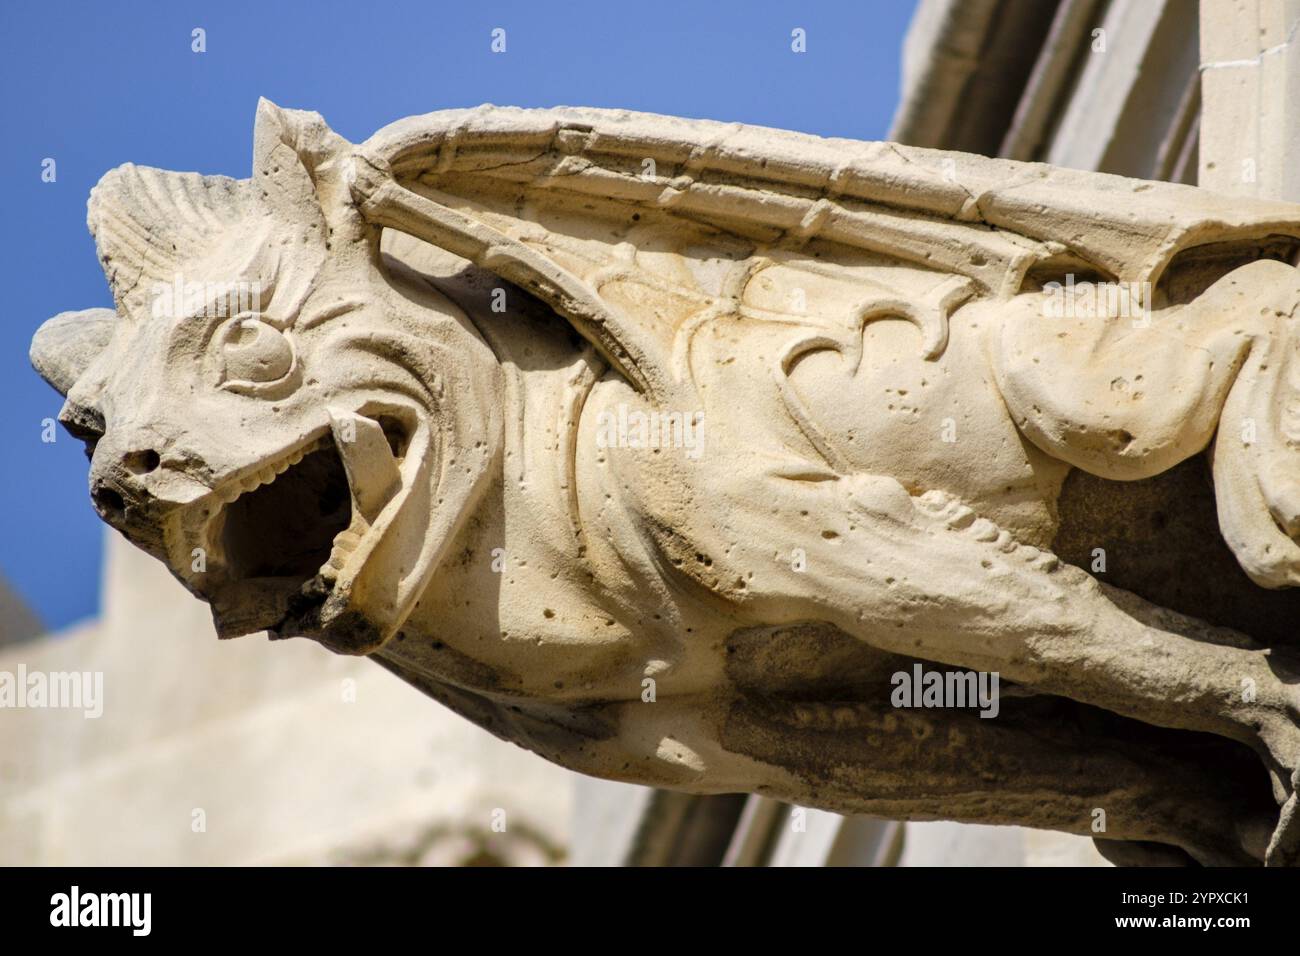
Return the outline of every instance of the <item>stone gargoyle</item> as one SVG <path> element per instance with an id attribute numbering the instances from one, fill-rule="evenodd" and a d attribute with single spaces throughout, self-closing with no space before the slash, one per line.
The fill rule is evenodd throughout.
<path id="1" fill-rule="evenodd" d="M 1300 271 L 1300 207 L 1223 197 L 1191 188 L 953 153 L 615 111 L 478 107 L 405 119 L 351 145 L 315 115 L 262 102 L 257 113 L 252 178 L 241 180 L 125 165 L 106 174 L 89 198 L 89 222 L 117 307 L 58 314 L 34 335 L 32 363 L 67 398 L 59 419 L 88 446 L 94 509 L 211 605 L 218 634 L 310 638 L 339 653 L 366 655 L 493 733 L 583 773 L 700 793 L 751 792 L 841 812 L 1044 827 L 1093 836 L 1114 860 L 1294 864 L 1299 854 L 1300 670 L 1289 628 L 1263 635 L 1148 600 L 1058 547 L 1069 475 L 1105 478 L 1105 506 L 1195 456 L 1212 480 L 1217 534 L 1260 598 L 1300 583 Z M 951 688 L 969 671 L 1000 676 L 998 707 L 897 706 L 898 677 L 926 666 Z"/>

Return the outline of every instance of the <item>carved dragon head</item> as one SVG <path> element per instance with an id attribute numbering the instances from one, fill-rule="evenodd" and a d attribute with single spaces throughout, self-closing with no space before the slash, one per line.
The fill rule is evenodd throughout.
<path id="1" fill-rule="evenodd" d="M 42 325 L 30 349 L 34 367 L 67 398 L 59 420 L 88 446 L 90 495 L 101 518 L 164 562 L 193 592 L 210 602 L 221 637 L 269 630 L 273 636 L 309 636 L 338 652 L 367 653 L 381 644 L 405 618 L 480 493 L 499 445 L 498 363 L 459 309 L 380 255 L 378 229 L 364 221 L 352 204 L 345 179 L 350 145 L 328 130 L 319 115 L 279 109 L 263 100 L 257 114 L 252 179 L 238 180 L 125 165 L 105 175 L 89 198 L 89 222 L 117 307 L 59 314 Z"/>

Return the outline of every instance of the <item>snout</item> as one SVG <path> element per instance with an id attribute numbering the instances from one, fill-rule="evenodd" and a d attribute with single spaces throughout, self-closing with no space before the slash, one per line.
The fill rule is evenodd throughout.
<path id="1" fill-rule="evenodd" d="M 165 559 L 163 540 L 167 518 L 209 492 L 208 486 L 184 473 L 175 462 L 165 458 L 165 445 L 145 429 L 109 429 L 96 435 L 87 435 L 83 424 L 81 437 L 86 441 L 91 454 L 89 487 L 92 504 L 99 516 L 138 546 Z"/>
<path id="2" fill-rule="evenodd" d="M 147 477 L 156 470 L 160 462 L 160 455 L 153 449 L 121 452 L 101 441 L 92 457 L 89 484 L 93 506 L 102 519 L 138 543 L 144 532 L 154 530 L 144 526 L 154 524 L 147 518 L 157 510 L 160 503 L 151 490 Z"/>

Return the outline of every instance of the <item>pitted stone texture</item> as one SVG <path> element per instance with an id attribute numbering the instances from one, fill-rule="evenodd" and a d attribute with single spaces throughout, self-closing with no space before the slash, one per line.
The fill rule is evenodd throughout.
<path id="1" fill-rule="evenodd" d="M 840 812 L 1051 827 L 1209 863 L 1294 862 L 1300 695 L 1291 656 L 1268 627 L 1244 635 L 1145 601 L 1054 555 L 1062 485 L 1072 468 L 1116 483 L 1153 478 L 1208 450 L 1220 534 L 1245 575 L 1267 589 L 1300 584 L 1300 375 L 1295 358 L 1300 208 L 1161 184 L 960 154 L 614 111 L 479 108 L 408 118 L 353 146 L 318 117 L 261 104 L 250 181 L 127 167 L 110 172 L 92 194 L 90 221 L 118 308 L 106 340 L 98 312 L 79 339 L 65 316 L 36 335 L 33 362 L 68 397 L 62 419 L 92 447 L 90 490 L 99 513 L 211 604 L 219 635 L 303 636 L 374 660 L 489 730 L 582 773 L 703 793 L 749 791 Z M 1004 698 L 991 720 L 963 706 L 895 707 L 891 684 L 919 662 L 937 671 L 997 671 Z"/>

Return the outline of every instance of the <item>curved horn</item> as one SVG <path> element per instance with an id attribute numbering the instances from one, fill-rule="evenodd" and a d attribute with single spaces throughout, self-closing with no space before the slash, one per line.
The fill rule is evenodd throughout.
<path id="1" fill-rule="evenodd" d="M 44 322 L 33 336 L 29 352 L 30 361 L 39 375 L 65 397 L 76 382 L 107 345 L 113 333 L 116 316 L 115 310 L 104 308 L 93 308 L 84 310 L 63 312 Z"/>

